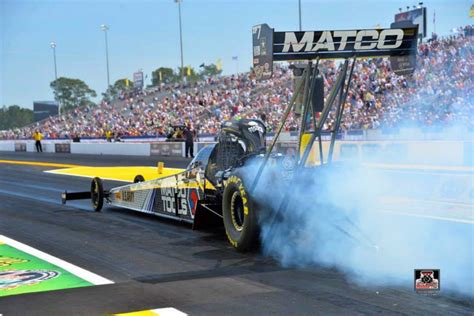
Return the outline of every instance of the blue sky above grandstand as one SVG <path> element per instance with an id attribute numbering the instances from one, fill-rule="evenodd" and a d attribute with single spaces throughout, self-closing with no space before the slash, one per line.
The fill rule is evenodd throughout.
<path id="1" fill-rule="evenodd" d="M 145 84 L 150 84 L 151 71 L 161 66 L 176 68 L 180 64 L 178 18 L 177 4 L 172 0 L 131 0 L 127 1 L 111 0 L 63 0 L 59 1 L 41 0 L 0 0 L 0 106 L 16 104 L 32 109 L 33 100 L 53 100 L 53 94 L 48 84 L 54 79 L 53 57 L 49 42 L 56 41 L 58 75 L 82 79 L 100 94 L 106 87 L 106 72 L 104 34 L 100 29 L 101 23 L 109 26 L 109 50 L 111 83 L 120 78 L 132 78 L 133 72 L 142 69 L 148 77 Z M 184 53 L 184 64 L 198 68 L 201 63 L 214 63 L 221 58 L 225 74 L 236 73 L 237 65 L 231 56 L 238 56 L 239 71 L 247 71 L 251 64 L 251 26 L 265 22 L 277 30 L 298 30 L 298 0 L 183 0 L 182 6 Z M 303 30 L 370 28 L 377 26 L 389 27 L 398 8 L 415 5 L 418 1 L 371 0 L 367 1 L 333 0 L 302 0 Z M 449 35 L 451 30 L 457 26 L 473 24 L 468 14 L 472 3 L 468 0 L 432 0 L 423 2 L 428 9 L 428 35 L 433 31 L 433 12 L 436 11 L 436 30 L 438 34 Z"/>

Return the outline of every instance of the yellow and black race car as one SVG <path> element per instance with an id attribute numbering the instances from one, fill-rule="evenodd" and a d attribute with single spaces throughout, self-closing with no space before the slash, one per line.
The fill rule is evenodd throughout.
<path id="1" fill-rule="evenodd" d="M 101 211 L 104 201 L 110 205 L 187 222 L 198 225 L 204 221 L 211 221 L 215 219 L 223 221 L 230 243 L 239 250 L 244 251 L 256 244 L 258 233 L 257 217 L 239 169 L 248 159 L 263 157 L 266 147 L 265 143 L 266 127 L 261 120 L 241 119 L 223 123 L 217 144 L 213 144 L 203 148 L 199 152 L 183 172 L 169 176 L 148 181 L 144 181 L 140 174 L 135 177 L 135 183 L 113 188 L 109 190 L 104 190 L 102 181 L 99 177 L 92 180 L 90 192 L 63 192 L 61 201 L 90 198 L 94 211 Z"/>

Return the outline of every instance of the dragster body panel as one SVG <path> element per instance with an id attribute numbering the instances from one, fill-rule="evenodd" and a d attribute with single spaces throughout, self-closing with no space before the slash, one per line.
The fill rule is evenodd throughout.
<path id="1" fill-rule="evenodd" d="M 181 173 L 164 178 L 117 187 L 110 190 L 109 200 L 111 205 L 151 214 L 193 222 L 198 203 L 203 197 L 204 193 L 196 178 L 187 178 L 191 175 L 199 170 L 192 169 Z"/>
<path id="2" fill-rule="evenodd" d="M 198 154 L 189 165 L 185 171 L 172 175 L 152 180 L 122 186 L 111 189 L 109 194 L 108 201 L 111 205 L 160 216 L 170 218 L 186 221 L 192 223 L 198 207 L 198 203 L 204 200 L 204 190 L 216 190 L 210 181 L 205 180 L 204 171 L 207 166 L 210 154 L 214 148 L 214 144 L 200 150 Z"/>

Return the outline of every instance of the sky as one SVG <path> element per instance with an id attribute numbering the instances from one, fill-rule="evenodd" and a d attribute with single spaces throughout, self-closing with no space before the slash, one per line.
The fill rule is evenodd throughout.
<path id="1" fill-rule="evenodd" d="M 16 104 L 31 109 L 34 101 L 54 100 L 49 83 L 54 80 L 53 52 L 49 43 L 55 40 L 58 77 L 78 78 L 84 81 L 100 95 L 107 88 L 107 80 L 104 32 L 99 28 L 102 23 L 108 25 L 109 60 L 111 85 L 116 79 L 127 78 L 132 79 L 133 72 L 142 69 L 148 77 L 144 84 L 150 84 L 151 72 L 162 66 L 176 68 L 180 65 L 178 6 L 174 0 L 4 0 L 0 0 L 0 106 Z M 295 31 L 299 29 L 298 14 L 298 0 L 181 0 L 182 14 L 184 64 L 197 68 L 203 63 L 216 63 L 217 58 L 221 58 L 224 74 L 247 71 L 251 65 L 251 26 L 266 22 L 277 31 Z M 416 5 L 419 1 L 367 0 L 301 0 L 303 30 L 346 29 L 372 28 L 376 26 L 389 27 L 398 8 Z M 441 35 L 449 35 L 453 28 L 474 23 L 468 13 L 473 2 L 467 0 L 432 0 L 423 1 L 428 10 L 428 35 L 433 31 L 433 12 L 436 11 L 436 32 Z M 232 60 L 232 56 L 238 56 L 238 63 Z"/>

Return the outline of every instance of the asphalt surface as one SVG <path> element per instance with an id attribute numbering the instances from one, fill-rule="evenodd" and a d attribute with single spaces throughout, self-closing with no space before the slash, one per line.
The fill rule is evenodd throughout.
<path id="1" fill-rule="evenodd" d="M 114 281 L 114 284 L 11 296 L 0 298 L 0 315 L 100 315 L 165 307 L 173 307 L 191 315 L 298 315 L 411 314 L 473 315 L 474 305 L 470 299 L 443 292 L 436 296 L 426 296 L 415 293 L 412 284 L 402 287 L 361 287 L 350 282 L 342 272 L 318 267 L 304 268 L 287 268 L 258 252 L 239 254 L 228 244 L 223 229 L 192 230 L 190 226 L 126 210 L 107 207 L 100 213 L 91 212 L 88 201 L 75 201 L 66 205 L 60 204 L 60 194 L 64 189 L 82 191 L 90 187 L 90 179 L 45 173 L 46 167 L 0 164 L 0 233 Z M 149 157 L 125 157 L 58 154 L 14 153 L 0 152 L 0 159 L 53 162 L 97 166 L 156 165 L 158 159 L 170 167 L 184 167 L 189 160 Z M 106 188 L 120 183 L 105 181 Z"/>

